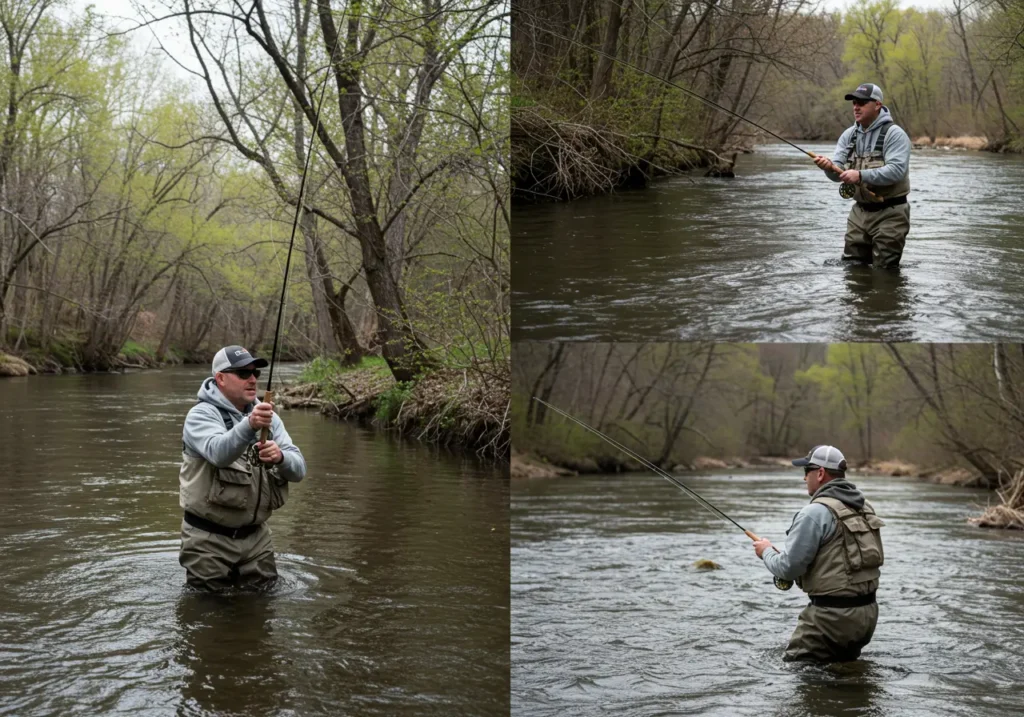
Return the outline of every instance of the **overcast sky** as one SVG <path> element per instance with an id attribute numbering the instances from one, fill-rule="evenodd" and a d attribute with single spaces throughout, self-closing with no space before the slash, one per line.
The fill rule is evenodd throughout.
<path id="1" fill-rule="evenodd" d="M 161 23 L 135 31 L 132 35 L 135 46 L 140 49 L 152 48 L 155 52 L 157 47 L 154 38 L 154 34 L 159 37 L 162 43 L 189 65 L 195 64 L 190 59 L 193 54 L 185 36 L 173 37 L 172 31 L 178 23 L 171 25 L 173 21 Z M 70 0 L 70 6 L 75 13 L 82 12 L 89 5 L 94 5 L 98 12 L 109 17 L 130 18 L 117 22 L 119 29 L 127 29 L 140 20 L 131 0 Z M 899 5 L 904 8 L 915 7 L 922 10 L 933 9 L 946 9 L 951 7 L 951 0 L 899 0 Z M 842 11 L 851 5 L 855 0 L 819 0 L 821 9 L 828 11 Z M 159 0 L 141 0 L 149 7 L 158 7 Z M 183 77 L 188 75 L 183 71 L 175 67 L 175 73 Z"/>

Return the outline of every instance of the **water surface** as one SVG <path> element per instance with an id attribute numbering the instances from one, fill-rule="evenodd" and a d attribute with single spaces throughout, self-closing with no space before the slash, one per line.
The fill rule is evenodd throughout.
<path id="1" fill-rule="evenodd" d="M 828 667 L 782 662 L 782 655 L 806 597 L 798 588 L 779 592 L 743 534 L 705 511 L 670 484 L 651 474 L 621 474 L 515 482 L 512 491 L 512 714 L 524 716 L 613 714 L 643 716 L 667 714 L 816 716 L 863 715 L 930 717 L 935 715 L 996 716 L 1024 713 L 1020 676 L 1024 671 L 1024 586 L 1020 571 L 1024 534 L 975 528 L 964 521 L 991 497 L 987 492 L 917 482 L 907 479 L 853 477 L 884 520 L 885 561 L 878 596 L 880 615 L 875 637 L 856 662 Z M 793 514 L 807 502 L 800 474 L 720 474 L 682 479 L 745 527 L 780 544 Z M 697 571 L 692 563 L 705 558 L 721 564 L 721 571 Z"/>
<path id="2" fill-rule="evenodd" d="M 508 482 L 498 468 L 377 434 L 304 411 L 285 411 L 281 417 L 306 458 L 309 476 L 290 490 L 288 504 L 270 519 L 281 580 L 271 593 L 212 596 L 186 592 L 178 555 L 181 516 L 177 491 L 182 423 L 206 370 L 180 368 L 127 375 L 87 375 L 0 380 L 0 431 L 5 445 L 0 519 L 0 713 L 28 717 L 39 715 L 397 715 L 508 714 Z"/>
<path id="3" fill-rule="evenodd" d="M 1024 339 L 1020 316 L 1024 306 L 1024 206 L 1018 196 L 1024 184 L 1024 157 L 960 151 L 914 150 L 911 163 L 911 228 L 900 272 L 839 265 L 850 202 L 839 197 L 837 187 L 792 147 L 766 145 L 738 159 L 735 179 L 709 179 L 695 175 L 657 181 L 652 187 L 564 203 L 515 207 L 513 223 L 513 338 L 517 340 L 679 340 L 840 342 L 845 341 L 1002 341 Z M 831 154 L 834 144 L 807 144 L 813 152 Z"/>

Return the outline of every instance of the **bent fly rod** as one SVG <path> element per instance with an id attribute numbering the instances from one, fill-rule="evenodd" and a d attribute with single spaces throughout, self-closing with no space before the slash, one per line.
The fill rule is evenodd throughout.
<path id="1" fill-rule="evenodd" d="M 602 439 L 642 465 L 668 481 L 683 491 L 703 507 L 716 516 L 730 523 L 741 530 L 749 538 L 755 542 L 761 540 L 757 535 L 742 526 L 718 508 L 673 476 L 607 435 L 595 428 L 539 398 L 533 396 L 533 399 Z M 794 582 L 774 576 L 774 584 L 781 590 L 789 590 Z M 772 546 L 774 550 L 779 551 Z"/>
<path id="2" fill-rule="evenodd" d="M 817 159 L 820 155 L 799 146 L 793 142 L 740 114 L 683 86 L 620 59 L 608 53 L 591 47 L 585 44 L 544 27 L 533 24 L 533 27 L 633 70 L 675 88 L 709 106 L 737 119 L 747 123 L 780 141 L 796 149 L 812 159 Z M 855 186 L 844 182 L 840 188 L 840 195 L 846 199 L 853 198 L 855 191 Z M 830 159 L 826 158 L 829 162 L 831 171 L 839 174 L 843 171 Z M 879 197 L 863 187 L 864 192 L 875 198 Z"/>

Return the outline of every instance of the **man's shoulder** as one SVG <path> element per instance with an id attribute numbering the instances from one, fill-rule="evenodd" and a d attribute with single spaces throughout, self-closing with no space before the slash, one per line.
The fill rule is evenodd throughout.
<path id="1" fill-rule="evenodd" d="M 799 512 L 806 517 L 822 524 L 829 522 L 832 518 L 832 512 L 828 506 L 822 502 L 816 500 L 811 502 Z"/>
<path id="2" fill-rule="evenodd" d="M 190 420 L 213 421 L 223 424 L 223 418 L 222 409 L 210 402 L 201 400 L 193 404 L 186 416 L 186 422 Z"/>
<path id="3" fill-rule="evenodd" d="M 904 138 L 909 140 L 909 135 L 902 127 L 894 122 L 889 125 L 887 132 L 886 142 L 890 141 L 890 138 Z"/>

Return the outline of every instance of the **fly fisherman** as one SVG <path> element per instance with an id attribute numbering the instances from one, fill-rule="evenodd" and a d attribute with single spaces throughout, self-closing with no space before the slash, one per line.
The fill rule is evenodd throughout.
<path id="1" fill-rule="evenodd" d="M 832 181 L 853 185 L 855 203 L 849 214 L 842 259 L 886 269 L 898 267 L 910 227 L 910 206 L 906 199 L 910 190 L 909 173 L 911 142 L 905 131 L 894 123 L 889 109 L 882 104 L 882 89 L 875 84 L 864 83 L 844 98 L 852 102 L 855 124 L 844 132 L 839 139 L 832 160 L 820 155 L 814 161 Z M 843 170 L 839 173 L 833 172 L 833 164 Z"/>
<path id="2" fill-rule="evenodd" d="M 188 586 L 213 591 L 231 587 L 262 588 L 271 586 L 278 577 L 269 528 L 264 522 L 285 502 L 289 482 L 298 482 L 305 476 L 305 462 L 270 403 L 256 402 L 257 379 L 268 361 L 253 356 L 242 346 L 227 346 L 216 353 L 212 363 L 213 376 L 204 380 L 198 392 L 199 402 L 188 412 L 183 431 L 183 458 L 180 473 L 180 505 L 184 512 L 179 563 L 185 568 Z M 260 442 L 260 433 L 263 428 L 270 428 L 268 440 Z"/>
<path id="3" fill-rule="evenodd" d="M 815 446 L 806 457 L 793 460 L 793 465 L 803 467 L 806 486 L 812 501 L 796 514 L 788 531 L 785 549 L 778 553 L 767 539 L 754 542 L 755 552 L 774 576 L 795 582 L 810 596 L 810 604 L 802 611 L 784 656 L 784 660 L 807 660 L 825 662 L 854 660 L 871 640 L 878 619 L 878 608 L 875 598 L 883 557 L 880 529 L 883 524 L 863 495 L 845 476 L 847 465 L 842 453 L 833 446 Z"/>

